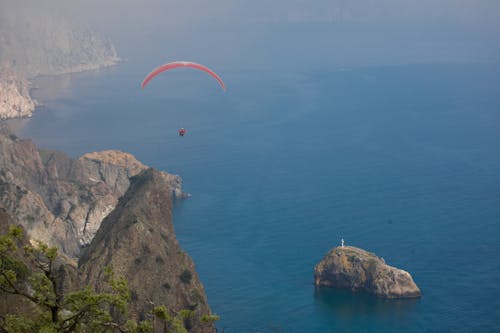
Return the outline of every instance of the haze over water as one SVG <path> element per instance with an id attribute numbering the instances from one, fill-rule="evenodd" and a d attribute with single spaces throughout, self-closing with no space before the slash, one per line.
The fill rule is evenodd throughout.
<path id="1" fill-rule="evenodd" d="M 181 175 L 191 198 L 175 203 L 174 224 L 181 246 L 193 257 L 213 311 L 222 317 L 218 326 L 229 332 L 494 332 L 499 325 L 500 183 L 500 66 L 483 64 L 430 64 L 285 71 L 233 70 L 219 71 L 229 89 L 224 94 L 213 79 L 197 72 L 180 70 L 155 78 L 143 92 L 139 87 L 145 64 L 131 60 L 109 70 L 39 80 L 37 94 L 43 105 L 32 119 L 18 121 L 19 135 L 32 138 L 42 148 L 62 150 L 75 157 L 90 151 L 114 148 L 130 152 L 147 165 Z M 420 300 L 383 301 L 362 295 L 324 289 L 314 290 L 313 267 L 331 248 L 338 245 L 342 236 L 348 243 L 382 255 L 389 264 L 410 271 L 424 295 Z M 186 126 L 188 133 L 183 139 L 177 136 L 177 128 Z M 50 96 L 49 87 L 59 92 Z"/>

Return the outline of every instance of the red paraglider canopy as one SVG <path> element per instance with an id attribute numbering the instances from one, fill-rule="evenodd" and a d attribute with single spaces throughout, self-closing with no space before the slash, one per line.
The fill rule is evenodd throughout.
<path id="1" fill-rule="evenodd" d="M 179 61 L 168 63 L 160 66 L 155 69 L 145 77 L 141 85 L 141 88 L 144 88 L 148 83 L 150 81 L 157 75 L 163 72 L 173 69 L 181 67 L 187 67 L 197 69 L 203 71 L 207 73 L 216 79 L 224 91 L 226 90 L 226 86 L 222 80 L 214 71 L 203 65 L 193 62 Z"/>

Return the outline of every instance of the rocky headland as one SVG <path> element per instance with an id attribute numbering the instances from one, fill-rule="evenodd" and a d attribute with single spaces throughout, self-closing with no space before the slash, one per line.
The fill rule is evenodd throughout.
<path id="1" fill-rule="evenodd" d="M 3 70 L 0 65 L 0 119 L 18 118 L 31 116 L 36 106 L 36 102 L 30 97 L 30 82 L 26 79 L 20 76 L 16 76 L 12 70 L 4 68 Z"/>
<path id="2" fill-rule="evenodd" d="M 329 287 L 366 292 L 382 298 L 392 299 L 399 298 L 417 298 L 421 296 L 421 292 L 408 272 L 388 265 L 385 263 L 384 259 L 380 258 L 374 254 L 353 246 L 339 246 L 329 251 L 325 257 L 315 266 L 314 273 L 315 285 Z"/>
<path id="3" fill-rule="evenodd" d="M 171 179 L 166 174 L 153 169 L 148 169 L 131 178 L 130 187 L 113 211 L 105 218 L 91 243 L 79 260 L 79 271 L 84 280 L 84 286 L 104 279 L 103 267 L 112 267 L 114 272 L 126 278 L 132 291 L 133 304 L 129 311 L 133 319 L 143 319 L 155 304 L 169 304 L 171 310 L 192 309 L 196 314 L 189 326 L 198 321 L 201 316 L 210 312 L 204 290 L 195 270 L 193 261 L 180 247 L 176 239 L 171 218 L 172 195 Z M 97 283 L 97 290 L 105 287 Z M 201 332 L 203 327 L 192 331 Z"/>
<path id="4" fill-rule="evenodd" d="M 0 130 L 0 207 L 4 207 L 14 220 L 25 228 L 31 237 L 61 249 L 68 256 L 74 258 L 79 257 L 82 249 L 92 240 L 102 221 L 115 207 L 120 197 L 128 190 L 130 178 L 149 168 L 130 154 L 118 151 L 105 151 L 86 154 L 75 160 L 60 152 L 39 150 L 31 140 L 18 138 L 5 127 Z M 182 182 L 179 176 L 162 173 L 169 183 L 169 187 L 175 197 L 183 197 Z"/>
<path id="5" fill-rule="evenodd" d="M 62 17 L 47 13 L 38 13 L 32 16 L 26 14 L 24 9 L 19 11 L 6 9 L 0 12 L 0 119 L 30 117 L 35 109 L 36 103 L 30 95 L 31 81 L 38 75 L 55 75 L 93 70 L 116 64 L 120 60 L 112 43 L 91 29 L 82 26 Z"/>
<path id="6" fill-rule="evenodd" d="M 29 242 L 42 241 L 59 249 L 63 285 L 69 290 L 90 285 L 99 290 L 106 265 L 112 267 L 116 273 L 127 278 L 132 295 L 130 313 L 134 319 L 143 319 L 154 304 L 163 304 L 173 311 L 190 308 L 195 314 L 190 324 L 190 332 L 212 332 L 214 326 L 200 323 L 199 317 L 211 314 L 204 289 L 197 275 L 193 261 L 180 247 L 175 237 L 171 211 L 174 198 L 184 196 L 181 177 L 147 167 L 130 154 L 118 151 L 108 151 L 89 153 L 75 160 L 60 152 L 39 150 L 31 140 L 18 138 L 3 127 L 0 131 L 0 230 L 5 231 L 8 225 L 21 225 L 27 234 Z M 0 293 L 0 315 L 13 308 L 11 299 Z"/>

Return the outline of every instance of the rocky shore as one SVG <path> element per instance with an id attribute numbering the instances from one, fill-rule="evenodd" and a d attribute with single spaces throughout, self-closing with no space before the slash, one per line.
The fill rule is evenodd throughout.
<path id="1" fill-rule="evenodd" d="M 353 246 L 341 246 L 332 249 L 315 267 L 314 272 L 315 285 L 321 287 L 329 287 L 367 292 L 378 297 L 391 299 L 398 298 L 417 298 L 421 296 L 421 292 L 413 280 L 412 276 L 406 271 L 387 265 L 384 260 L 374 254 Z"/>

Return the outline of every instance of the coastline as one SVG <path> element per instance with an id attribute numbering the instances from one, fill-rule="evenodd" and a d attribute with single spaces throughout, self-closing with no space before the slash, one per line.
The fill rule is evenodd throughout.
<path id="1" fill-rule="evenodd" d="M 2 93 L 2 100 L 0 100 L 0 121 L 19 119 L 27 119 L 32 117 L 38 107 L 43 106 L 34 93 L 35 90 L 41 89 L 37 82 L 46 78 L 60 78 L 66 75 L 69 75 L 93 71 L 98 71 L 118 65 L 118 64 L 124 60 L 117 56 L 114 56 L 101 63 L 97 64 L 89 64 L 50 74 L 42 74 L 36 75 L 31 78 L 25 78 L 8 70 L 4 70 L 7 74 L 0 79 L 0 90 Z M 59 89 L 56 90 L 54 94 L 58 93 Z"/>
<path id="2" fill-rule="evenodd" d="M 331 86 L 355 81 L 346 88 L 364 92 L 374 89 L 367 102 L 382 92 L 376 83 L 366 86 L 362 77 L 376 77 L 388 82 L 387 89 L 405 100 L 429 99 L 429 105 L 446 100 L 441 110 L 431 107 L 420 110 L 400 108 L 399 100 L 387 98 L 380 102 L 384 112 L 394 117 L 394 122 L 381 122 L 369 104 L 355 112 L 333 107 L 350 103 L 351 94 L 321 102 L 316 112 L 302 117 L 300 103 L 282 104 L 284 124 L 271 123 L 270 112 L 277 86 L 257 84 L 272 81 L 259 75 L 247 85 L 253 93 L 241 97 L 249 106 L 254 95 L 262 95 L 257 111 L 241 107 L 232 110 L 225 106 L 214 112 L 190 103 L 185 110 L 205 124 L 183 140 L 167 132 L 170 118 L 162 106 L 150 124 L 134 116 L 147 113 L 106 107 L 115 103 L 125 105 L 122 97 L 128 85 L 118 85 L 106 101 L 106 89 L 135 73 L 136 67 L 121 64 L 118 68 L 105 69 L 102 74 L 79 74 L 71 78 L 73 89 L 82 75 L 81 85 L 90 87 L 86 93 L 73 96 L 82 104 L 89 95 L 95 97 L 93 109 L 107 111 L 109 122 L 103 121 L 100 112 L 77 115 L 48 109 L 48 101 L 27 123 L 39 123 L 20 137 L 32 137 L 44 147 L 65 151 L 76 158 L 83 152 L 113 148 L 129 151 L 150 165 L 186 176 L 186 190 L 195 194 L 193 198 L 174 207 L 174 220 L 179 240 L 198 265 L 211 305 L 221 316 L 222 325 L 241 332 L 264 331 L 267 323 L 286 325 L 296 327 L 296 331 L 328 331 L 334 324 L 341 331 L 363 332 L 368 326 L 376 331 L 417 333 L 408 326 L 414 325 L 423 330 L 460 330 L 460 317 L 467 313 L 487 331 L 494 326 L 492 309 L 477 304 L 494 304 L 497 293 L 491 279 L 495 267 L 480 258 L 493 255 L 498 233 L 489 232 L 499 211 L 481 193 L 494 193 L 498 156 L 493 148 L 483 144 L 477 152 L 477 143 L 496 137 L 496 123 L 485 124 L 477 118 L 476 106 L 486 97 L 484 119 L 496 119 L 495 96 L 486 88 L 486 96 L 474 89 L 475 81 L 457 82 L 454 74 L 462 70 L 466 77 L 476 77 L 475 66 L 445 68 L 409 66 L 401 72 L 370 69 L 341 75 L 334 73 L 307 81 L 319 89 L 319 94 L 328 96 Z M 421 299 L 387 300 L 360 293 L 313 287 L 311 268 L 329 249 L 336 234 L 341 232 L 382 257 L 390 259 L 389 263 L 409 270 L 425 293 Z M 89 135 L 88 141 L 78 144 L 93 124 L 104 133 L 111 133 L 107 127 L 126 112 L 133 116 L 115 128 L 138 128 L 141 132 L 121 131 L 113 135 Z M 374 125 L 369 129 L 390 135 L 377 139 L 365 151 L 351 150 L 359 144 L 367 124 Z M 409 151 L 400 151 L 401 144 L 387 141 L 408 130 L 407 118 L 415 121 L 420 132 L 409 132 L 416 137 L 402 143 Z M 472 231 L 482 232 L 473 238 L 481 241 L 480 249 L 464 256 L 460 250 Z M 435 96 L 422 74 L 434 73 L 437 84 L 450 88 L 445 95 Z M 462 139 L 456 131 L 441 131 L 443 124 L 456 121 L 456 126 L 476 134 Z M 412 83 L 411 87 L 398 86 L 395 77 L 407 77 Z M 273 129 L 255 135 L 258 121 Z M 453 150 L 436 161 L 436 148 Z M 46 125 L 55 113 L 68 120 Z M 499 78 L 493 70 L 484 69 L 479 76 Z M 346 117 L 354 131 L 344 130 L 340 117 Z M 315 125 L 314 137 L 307 131 L 297 134 L 297 130 Z M 460 112 L 453 96 L 458 91 L 466 100 L 459 102 Z M 436 233 L 427 233 L 424 238 L 415 236 L 436 225 Z M 475 209 L 483 212 L 470 227 L 468 220 L 476 215 Z M 463 275 L 463 270 L 480 269 L 477 274 Z M 116 71 L 116 77 L 108 81 L 106 71 Z M 270 147 L 270 142 L 282 143 L 286 141 L 294 144 Z M 298 250 L 296 244 L 304 244 L 305 235 L 312 241 Z M 315 316 L 297 316 L 296 308 Z M 449 236 L 456 240 L 449 246 L 442 238 Z M 438 147 L 428 146 L 428 140 L 443 143 Z M 236 84 L 250 79 L 246 76 L 234 79 Z M 285 295 L 292 295 L 293 305 L 285 301 Z M 418 193 L 418 201 L 411 200 L 410 193 Z M 210 91 L 199 91 L 202 96 L 212 96 Z M 298 189 L 285 194 L 277 189 Z M 285 97 L 295 103 L 294 95 L 288 93 Z M 459 221 L 455 228 L 449 228 L 451 221 Z M 267 304 L 268 311 L 261 311 L 260 304 Z M 256 328 L 255 321 L 247 318 L 256 318 L 262 325 Z M 41 85 L 35 95 L 44 95 Z M 279 249 L 273 245 L 278 241 L 283 242 Z M 410 90 L 420 94 L 403 95 Z M 463 206 L 464 200 L 470 200 L 470 206 Z M 139 121 L 148 126 L 133 126 Z M 463 282 L 471 287 L 464 291 Z M 99 84 L 93 86 L 94 75 Z M 210 221 L 210 216 L 221 216 Z M 356 321 L 361 313 L 364 319 Z"/>

